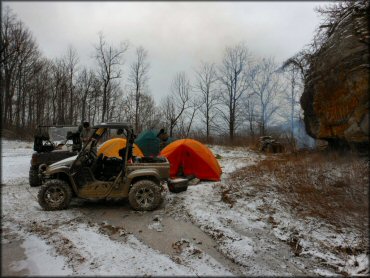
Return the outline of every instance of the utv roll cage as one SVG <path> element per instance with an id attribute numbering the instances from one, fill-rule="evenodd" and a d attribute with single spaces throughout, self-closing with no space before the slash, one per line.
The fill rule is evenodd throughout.
<path id="1" fill-rule="evenodd" d="M 77 128 L 77 126 L 75 125 L 38 125 L 36 129 L 36 132 L 34 138 L 34 150 L 37 152 L 49 152 L 53 151 L 56 147 L 53 142 L 51 142 L 50 138 L 49 129 L 52 128 Z M 81 146 L 80 137 L 78 129 L 74 132 L 68 132 L 68 133 L 65 139 L 68 140 L 72 140 L 73 142 L 73 151 L 77 151 L 81 150 Z"/>

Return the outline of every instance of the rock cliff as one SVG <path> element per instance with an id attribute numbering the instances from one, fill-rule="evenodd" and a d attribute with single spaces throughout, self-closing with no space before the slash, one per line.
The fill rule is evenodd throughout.
<path id="1" fill-rule="evenodd" d="M 314 138 L 326 140 L 332 147 L 347 145 L 358 147 L 367 148 L 369 144 L 369 33 L 368 26 L 369 22 L 368 3 L 360 1 L 343 12 L 336 22 L 330 26 L 325 40 L 321 47 L 312 55 L 305 79 L 305 87 L 301 99 L 301 104 L 304 111 L 304 119 L 307 133 Z"/>

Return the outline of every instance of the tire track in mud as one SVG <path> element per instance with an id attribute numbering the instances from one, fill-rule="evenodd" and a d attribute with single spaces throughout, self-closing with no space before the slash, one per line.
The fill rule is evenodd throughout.
<path id="1" fill-rule="evenodd" d="M 233 252 L 224 248 L 228 242 L 234 242 L 242 239 L 233 237 L 212 225 L 205 224 L 196 217 L 187 207 L 183 197 L 177 196 L 173 198 L 167 210 L 170 215 L 190 221 L 208 235 L 216 242 L 217 251 L 227 260 L 238 267 L 239 272 L 245 275 L 259 275 L 262 273 L 272 275 L 285 275 L 288 273 L 295 276 L 310 275 L 316 275 L 308 270 L 306 266 L 313 264 L 302 258 L 296 258 L 288 245 L 275 237 L 271 232 L 270 226 L 261 229 L 251 228 L 248 230 L 239 228 L 230 220 L 225 227 L 231 228 L 234 233 L 241 235 L 249 239 L 254 243 L 253 248 L 254 254 L 243 259 L 235 256 Z M 222 198 L 219 199 L 207 196 L 203 202 L 208 203 L 207 207 L 214 206 L 217 212 L 216 202 L 222 203 Z M 229 167 L 230 172 L 224 174 L 221 183 L 225 182 L 230 174 L 238 169 L 235 167 Z M 228 161 L 233 161 L 233 159 L 227 158 Z M 245 161 L 249 160 L 244 157 Z M 258 265 L 257 269 L 253 268 Z"/>
<path id="2" fill-rule="evenodd" d="M 49 245 L 53 247 L 58 255 L 64 257 L 68 266 L 73 270 L 74 274 L 78 274 L 76 270 L 87 260 L 79 251 L 78 247 L 74 245 L 71 241 L 54 228 L 50 229 L 49 227 L 41 225 L 35 222 L 26 230 L 30 233 L 35 234 L 42 239 Z M 57 228 L 61 228 L 63 225 L 67 225 L 67 223 L 57 225 L 56 229 Z M 67 221 L 70 223 L 73 221 Z"/>
<path id="3" fill-rule="evenodd" d="M 102 227 L 113 227 L 113 229 L 123 229 L 125 233 L 134 235 L 139 241 L 153 249 L 157 250 L 163 254 L 168 255 L 176 263 L 181 264 L 181 260 L 178 256 L 174 247 L 174 243 L 184 240 L 195 246 L 203 253 L 207 254 L 230 271 L 235 275 L 240 276 L 242 272 L 239 271 L 238 266 L 233 263 L 221 253 L 217 249 L 217 243 L 196 225 L 184 218 L 177 219 L 166 213 L 167 204 L 162 204 L 160 208 L 154 211 L 142 212 L 132 211 L 128 204 L 124 207 L 117 208 L 113 207 L 108 207 L 103 205 L 97 205 L 96 210 L 92 210 L 84 206 L 81 211 L 89 221 L 96 223 L 101 223 Z M 161 231 L 157 231 L 149 226 L 159 223 L 161 227 Z M 117 240 L 113 236 L 112 240 Z"/>
<path id="4" fill-rule="evenodd" d="M 222 244 L 217 236 L 218 232 L 217 229 L 208 229 L 198 223 L 191 213 L 186 209 L 186 206 L 183 201 L 185 199 L 179 194 L 173 196 L 171 202 L 166 204 L 165 210 L 165 214 L 169 216 L 179 223 L 185 221 L 198 229 L 204 236 L 208 238 L 212 244 L 207 251 L 217 260 L 229 269 L 234 275 L 239 276 L 244 275 L 245 271 L 242 265 L 235 260 L 235 259 L 224 252 L 222 250 L 220 247 L 220 243 Z M 219 200 L 215 200 L 212 202 L 220 202 Z"/>
<path id="5" fill-rule="evenodd" d="M 272 255 L 263 260 L 253 260 L 252 262 L 236 260 L 233 256 L 222 248 L 225 243 L 225 238 L 220 230 L 213 227 L 200 224 L 187 207 L 183 197 L 187 192 L 178 194 L 171 194 L 173 200 L 168 200 L 166 205 L 153 212 L 139 213 L 131 211 L 127 204 L 112 205 L 107 202 L 95 203 L 84 202 L 80 203 L 76 202 L 73 203 L 70 210 L 72 215 L 78 214 L 81 215 L 68 220 L 57 220 L 53 223 L 28 223 L 22 222 L 27 232 L 36 235 L 44 240 L 56 250 L 57 254 L 64 257 L 75 274 L 77 274 L 82 265 L 87 263 L 86 255 L 81 252 L 77 246 L 62 234 L 61 229 L 73 229 L 75 225 L 83 223 L 93 227 L 98 227 L 100 232 L 108 236 L 112 241 L 121 241 L 125 238 L 118 235 L 121 234 L 131 233 L 146 245 L 163 253 L 169 255 L 173 258 L 172 244 L 185 237 L 190 239 L 190 241 L 194 238 L 203 240 L 202 246 L 197 246 L 235 274 L 239 276 L 250 273 L 251 264 L 263 264 L 270 260 L 277 260 L 277 264 L 282 260 Z M 171 230 L 169 229 L 161 233 L 148 229 L 148 225 L 152 222 L 153 216 L 159 214 L 163 219 L 164 227 L 177 227 Z M 14 200 L 19 199 L 17 196 L 17 191 L 27 191 L 29 196 L 36 200 L 35 195 L 36 190 L 28 187 L 28 184 L 23 184 L 24 188 L 18 187 L 16 191 L 11 193 Z M 256 241 L 261 239 L 254 236 L 255 231 L 247 232 L 233 227 L 235 231 L 242 235 L 251 237 Z M 93 265 L 88 267 L 94 268 L 99 263 L 89 260 Z M 220 202 L 221 200 L 207 200 L 210 204 Z M 287 268 L 287 272 L 302 274 L 302 272 L 296 272 Z M 263 239 L 273 240 L 264 234 Z M 260 257 L 270 253 L 266 252 L 261 252 Z M 223 180 L 227 179 L 228 173 L 225 173 Z M 189 233 L 182 234 L 182 230 Z M 158 245 L 159 241 L 163 246 Z M 226 159 L 232 161 L 232 159 Z"/>
<path id="6" fill-rule="evenodd" d="M 82 264 L 89 269 L 97 268 L 98 263 L 89 258 L 76 245 L 63 235 L 63 230 L 71 230 L 81 224 L 85 224 L 91 227 L 97 227 L 100 233 L 107 236 L 113 241 L 124 241 L 127 234 L 132 234 L 146 245 L 152 248 L 170 256 L 174 262 L 179 263 L 178 257 L 174 256 L 174 250 L 162 249 L 154 242 L 158 242 L 158 235 L 165 235 L 167 245 L 171 246 L 174 242 L 179 241 L 182 237 L 189 238 L 194 231 L 189 231 L 188 234 L 180 236 L 180 230 L 186 231 L 191 230 L 193 225 L 190 223 L 179 223 L 171 218 L 164 215 L 164 219 L 165 227 L 177 226 L 178 230 L 167 233 L 159 233 L 148 228 L 148 224 L 152 222 L 153 215 L 160 213 L 160 210 L 145 213 L 146 221 L 143 222 L 143 214 L 131 210 L 127 203 L 111 204 L 107 202 L 100 202 L 72 201 L 70 211 L 43 212 L 38 206 L 36 196 L 37 188 L 29 188 L 28 184 L 22 183 L 14 186 L 6 186 L 7 207 L 13 207 L 13 215 L 8 212 L 3 220 L 9 223 L 16 223 L 20 229 L 18 232 L 37 236 L 53 249 L 57 255 L 65 259 L 67 265 L 70 267 L 74 274 L 78 274 Z M 199 229 L 196 232 L 197 241 L 203 240 L 202 245 L 197 247 L 207 254 L 209 248 L 206 243 L 206 240 L 200 238 L 206 235 Z M 23 206 L 19 206 L 20 203 L 25 203 L 26 199 L 31 206 L 29 210 Z M 141 232 L 136 229 L 138 227 L 137 223 L 142 223 Z M 213 259 L 225 266 L 225 262 L 220 261 L 217 257 Z M 122 224 L 122 215 L 127 215 Z M 87 261 L 93 266 L 86 265 Z M 126 226 L 131 232 L 125 230 Z M 107 223 L 117 224 L 115 226 Z M 211 254 L 212 259 L 215 254 Z M 216 243 L 212 242 L 209 246 Z M 41 217 L 38 213 L 42 213 Z"/>
<path id="7" fill-rule="evenodd" d="M 108 236 L 112 240 L 117 240 L 116 233 L 119 232 L 120 241 L 123 241 L 122 237 L 127 235 L 126 233 L 121 231 L 121 229 L 117 229 L 108 226 L 103 223 L 99 225 L 95 223 L 92 223 L 82 216 L 78 216 L 72 219 L 55 223 L 45 223 L 44 221 L 40 223 L 35 221 L 25 221 L 21 223 L 14 219 L 8 217 L 7 221 L 15 223 L 18 222 L 18 231 L 11 231 L 19 236 L 19 233 L 33 235 L 42 240 L 54 250 L 57 255 L 63 257 L 67 265 L 73 271 L 73 275 L 79 275 L 81 268 L 85 267 L 91 270 L 99 266 L 99 262 L 94 259 L 89 257 L 89 254 L 85 254 L 82 250 L 67 237 L 63 234 L 66 232 L 76 230 L 82 223 L 92 228 L 97 228 L 100 234 Z"/>

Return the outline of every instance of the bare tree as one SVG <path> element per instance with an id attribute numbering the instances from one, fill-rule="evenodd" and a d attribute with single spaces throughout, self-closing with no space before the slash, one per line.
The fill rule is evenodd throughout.
<path id="1" fill-rule="evenodd" d="M 244 44 L 241 43 L 233 47 L 228 47 L 226 48 L 222 64 L 219 70 L 219 79 L 223 86 L 221 93 L 221 100 L 225 109 L 218 109 L 219 112 L 222 118 L 226 123 L 228 127 L 229 138 L 232 143 L 237 129 L 241 122 L 241 98 L 246 92 L 249 86 L 248 77 L 248 72 L 250 61 L 250 55 L 247 48 Z"/>
<path id="2" fill-rule="evenodd" d="M 143 94 L 141 97 L 140 108 L 141 122 L 141 126 L 140 130 L 149 129 L 154 129 L 159 127 L 160 117 L 159 112 L 155 104 L 155 102 L 153 98 L 150 94 Z"/>
<path id="3" fill-rule="evenodd" d="M 260 135 L 265 135 L 266 129 L 272 118 L 279 106 L 278 101 L 278 97 L 283 90 L 283 86 L 281 78 L 278 72 L 278 68 L 273 59 L 272 58 L 266 59 L 264 58 L 255 66 L 251 80 L 251 87 L 253 94 L 258 99 L 259 117 L 258 123 L 260 128 Z"/>
<path id="4" fill-rule="evenodd" d="M 76 122 L 76 117 L 74 117 L 74 100 L 76 96 L 74 91 L 75 87 L 75 78 L 77 65 L 79 61 L 76 50 L 72 46 L 68 46 L 67 53 L 65 59 L 66 63 L 65 61 L 68 76 L 69 100 L 69 123 L 72 124 Z"/>
<path id="5" fill-rule="evenodd" d="M 120 85 L 120 83 L 116 82 L 112 82 L 110 92 L 108 100 L 109 101 L 108 106 L 107 114 L 109 120 L 116 121 L 121 113 L 120 108 L 118 101 L 122 96 L 124 93 Z"/>
<path id="6" fill-rule="evenodd" d="M 128 80 L 134 93 L 135 103 L 135 119 L 134 126 L 136 131 L 139 132 L 140 130 L 140 121 L 141 123 L 140 115 L 141 99 L 145 89 L 148 78 L 149 65 L 147 61 L 147 51 L 141 46 L 136 49 L 136 53 L 135 60 L 130 66 L 130 68 Z"/>
<path id="7" fill-rule="evenodd" d="M 189 133 L 190 133 L 193 122 L 195 118 L 196 114 L 199 110 L 202 105 L 198 98 L 193 97 L 190 102 L 189 109 L 191 109 L 190 114 L 187 118 L 188 118 L 188 123 L 185 136 L 186 138 L 189 137 Z M 207 142 L 209 139 L 209 137 L 207 137 Z"/>
<path id="8" fill-rule="evenodd" d="M 100 119 L 101 117 L 101 113 L 102 109 L 101 106 L 102 100 L 101 102 L 102 97 L 101 90 L 102 86 L 101 81 L 96 75 L 92 84 L 92 89 L 91 94 L 88 95 L 87 104 L 87 113 L 86 120 L 87 118 L 90 122 L 94 123 Z"/>
<path id="9" fill-rule="evenodd" d="M 23 100 L 27 96 L 28 92 L 26 87 L 29 87 L 30 83 L 32 83 L 32 78 L 38 78 L 34 76 L 36 66 L 41 70 L 37 72 L 44 75 L 43 69 L 46 65 L 45 60 L 41 58 L 41 56 L 37 48 L 35 40 L 29 39 L 31 40 L 24 41 L 19 50 L 17 51 L 18 59 L 15 78 L 17 79 L 15 86 L 17 92 L 15 98 L 15 125 L 18 129 L 20 126 L 20 122 L 26 122 L 20 118 L 25 116 L 25 109 Z M 39 94 L 47 92 L 39 90 Z M 42 84 L 43 87 L 47 86 L 47 84 Z M 42 95 L 39 101 L 43 99 Z M 43 101 L 43 105 L 45 104 Z"/>
<path id="10" fill-rule="evenodd" d="M 181 138 L 185 138 L 189 137 L 190 132 L 199 110 L 202 104 L 199 97 L 192 94 L 189 98 L 188 104 L 187 108 L 178 119 L 177 121 L 176 130 L 177 135 Z"/>
<path id="11" fill-rule="evenodd" d="M 251 94 L 248 94 L 247 96 L 243 98 L 243 104 L 244 116 L 245 120 L 248 124 L 249 135 L 253 137 L 255 136 L 255 126 L 257 122 L 256 108 L 258 101 L 258 100 L 255 95 Z"/>
<path id="12" fill-rule="evenodd" d="M 290 109 L 289 113 L 290 129 L 290 139 L 293 143 L 294 135 L 294 125 L 295 121 L 299 115 L 300 108 L 299 104 L 299 100 L 302 93 L 302 85 L 303 79 L 302 72 L 297 64 L 293 62 L 287 62 L 283 65 L 282 69 L 285 73 L 289 84 L 290 85 L 288 90 L 284 90 L 283 98 L 287 102 Z"/>
<path id="13" fill-rule="evenodd" d="M 117 49 L 107 44 L 103 34 L 99 32 L 99 40 L 98 45 L 95 46 L 96 53 L 95 57 L 98 63 L 99 71 L 99 75 L 102 82 L 102 97 L 103 95 L 102 104 L 102 111 L 101 120 L 104 121 L 108 119 L 109 108 L 110 98 L 112 90 L 113 84 L 112 85 L 113 80 L 120 78 L 122 73 L 120 67 L 123 63 L 123 54 L 127 51 L 128 47 L 128 42 L 121 43 L 121 44 Z"/>
<path id="14" fill-rule="evenodd" d="M 206 138 L 207 142 L 209 141 L 211 126 L 215 116 L 214 109 L 218 102 L 219 98 L 216 88 L 216 83 L 218 79 L 216 70 L 214 64 L 206 63 L 202 62 L 199 68 L 196 72 L 196 82 L 195 89 L 200 92 L 200 110 L 203 116 L 201 120 L 205 124 L 206 128 Z"/>
<path id="15" fill-rule="evenodd" d="M 55 59 L 51 68 L 52 72 L 52 80 L 51 84 L 52 88 L 53 113 L 54 117 L 53 119 L 53 123 L 60 124 L 65 124 L 67 117 L 68 98 L 65 97 L 69 95 L 68 86 L 68 72 L 65 59 Z"/>
<path id="16" fill-rule="evenodd" d="M 93 71 L 92 70 L 88 70 L 85 68 L 83 68 L 78 76 L 77 83 L 77 90 L 79 98 L 78 97 L 79 103 L 79 107 L 81 107 L 80 117 L 81 121 L 81 122 L 85 120 L 91 121 L 89 116 L 86 112 L 87 109 L 88 111 L 88 107 L 89 103 L 88 100 L 93 97 L 94 87 L 94 82 L 95 84 L 100 81 L 98 81 Z"/>
<path id="17" fill-rule="evenodd" d="M 29 81 L 24 78 L 26 70 L 30 70 L 30 67 L 35 60 L 40 56 L 38 52 L 36 43 L 27 27 L 21 21 L 16 18 L 15 14 L 7 6 L 3 11 L 1 23 L 1 46 L 0 50 L 1 58 L 1 68 L 0 72 L 1 88 L 2 92 L 1 96 L 2 126 L 12 126 L 14 122 L 14 114 L 17 114 L 18 119 L 16 119 L 17 124 L 19 124 L 19 113 L 21 101 L 20 100 L 27 92 L 23 91 L 24 83 Z M 19 98 L 14 108 L 13 101 L 18 97 Z M 13 112 L 15 108 L 16 113 Z"/>
<path id="18" fill-rule="evenodd" d="M 190 104 L 190 92 L 191 88 L 190 83 L 184 72 L 179 72 L 175 77 L 172 82 L 171 87 L 171 95 L 166 96 L 162 102 L 162 110 L 170 132 L 170 135 L 172 138 L 174 129 L 177 124 L 179 119 L 186 109 L 188 109 Z"/>

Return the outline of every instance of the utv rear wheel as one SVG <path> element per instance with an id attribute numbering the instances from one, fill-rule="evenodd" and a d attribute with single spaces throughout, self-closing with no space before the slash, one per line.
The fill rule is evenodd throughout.
<path id="1" fill-rule="evenodd" d="M 153 210 L 157 208 L 161 202 L 162 198 L 161 197 L 160 187 L 154 182 L 150 180 L 142 180 L 135 183 L 132 187 L 129 193 L 129 202 L 132 208 L 136 210 L 144 211 L 148 211 Z"/>
<path id="2" fill-rule="evenodd" d="M 30 168 L 29 173 L 29 183 L 31 187 L 36 187 L 41 185 L 41 182 L 38 176 L 38 171 L 35 169 Z"/>
<path id="3" fill-rule="evenodd" d="M 50 211 L 57 210 L 61 210 L 67 208 L 71 200 L 72 196 L 72 192 L 70 187 L 65 181 L 54 179 L 56 180 L 51 180 L 45 183 L 40 189 L 38 193 L 38 201 L 41 207 L 45 210 Z"/>

